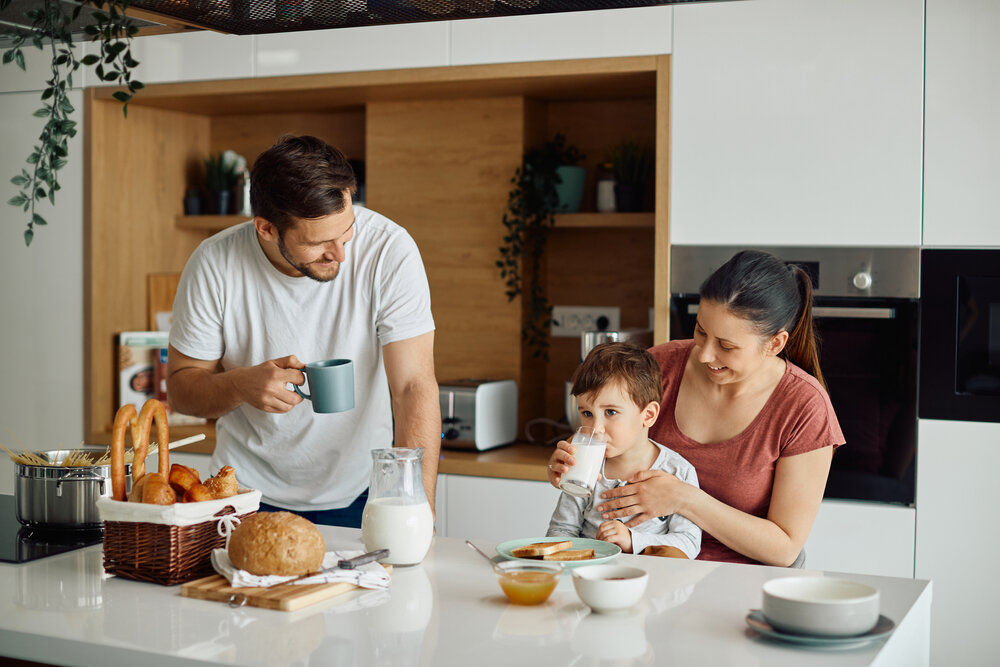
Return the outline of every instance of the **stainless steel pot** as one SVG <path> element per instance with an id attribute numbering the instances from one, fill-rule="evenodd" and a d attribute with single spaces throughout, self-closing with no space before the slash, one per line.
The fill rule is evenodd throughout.
<path id="1" fill-rule="evenodd" d="M 59 465 L 73 450 L 50 450 L 36 453 L 49 461 L 53 465 L 39 465 L 15 463 L 15 503 L 16 517 L 21 524 L 37 528 L 94 529 L 102 526 L 96 505 L 99 496 L 111 496 L 110 465 L 72 466 Z M 125 465 L 127 487 L 130 480 L 131 464 Z M 104 448 L 94 448 L 99 455 L 104 452 Z"/>

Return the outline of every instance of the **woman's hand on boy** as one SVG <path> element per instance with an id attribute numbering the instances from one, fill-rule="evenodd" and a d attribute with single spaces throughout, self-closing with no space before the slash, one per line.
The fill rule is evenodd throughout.
<path id="1" fill-rule="evenodd" d="M 680 493 L 684 490 L 685 484 L 672 475 L 660 470 L 646 470 L 638 472 L 629 483 L 603 492 L 602 497 L 605 501 L 596 507 L 604 519 L 616 519 L 626 517 L 632 517 L 624 525 L 631 528 L 652 518 L 677 513 L 681 505 Z"/>
<path id="2" fill-rule="evenodd" d="M 573 456 L 576 448 L 567 441 L 559 441 L 550 457 L 548 467 L 548 478 L 550 482 L 554 487 L 558 488 L 562 477 L 575 463 L 575 459 Z"/>
<path id="3" fill-rule="evenodd" d="M 631 531 L 620 520 L 611 520 L 603 522 L 599 527 L 597 533 L 597 539 L 615 544 L 621 548 L 623 553 L 632 553 L 632 544 Z"/>

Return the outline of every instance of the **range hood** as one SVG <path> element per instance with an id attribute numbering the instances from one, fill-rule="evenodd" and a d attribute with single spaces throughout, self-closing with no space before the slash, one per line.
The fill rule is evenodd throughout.
<path id="1" fill-rule="evenodd" d="M 133 0 L 130 5 L 145 15 L 170 17 L 174 22 L 226 33 L 242 35 L 419 22 L 586 11 L 591 10 L 672 5 L 721 0 Z"/>

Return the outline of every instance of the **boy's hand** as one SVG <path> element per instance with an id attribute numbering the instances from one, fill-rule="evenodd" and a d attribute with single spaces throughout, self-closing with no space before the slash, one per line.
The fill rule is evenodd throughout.
<path id="1" fill-rule="evenodd" d="M 621 548 L 623 553 L 632 553 L 632 543 L 631 532 L 621 521 L 615 520 L 609 520 L 601 524 L 598 529 L 597 535 L 597 539 L 615 544 Z"/>
<path id="2" fill-rule="evenodd" d="M 562 477 L 576 462 L 573 454 L 576 448 L 567 441 L 563 440 L 558 442 L 556 448 L 550 456 L 548 467 L 548 478 L 550 482 L 554 487 L 558 488 Z"/>

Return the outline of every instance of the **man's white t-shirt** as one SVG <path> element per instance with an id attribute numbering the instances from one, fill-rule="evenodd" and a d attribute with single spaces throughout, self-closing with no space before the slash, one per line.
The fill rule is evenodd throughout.
<path id="1" fill-rule="evenodd" d="M 391 399 L 382 356 L 383 345 L 422 335 L 434 329 L 428 283 L 416 244 L 404 229 L 381 214 L 356 206 L 353 238 L 345 244 L 346 258 L 333 281 L 319 282 L 307 277 L 290 277 L 275 269 L 262 250 L 252 220 L 224 230 L 201 243 L 184 267 L 173 308 L 169 343 L 186 356 L 203 360 L 221 359 L 222 369 L 251 366 L 293 354 L 303 363 L 336 358 L 353 359 L 355 378 L 355 408 L 344 413 L 315 414 L 310 401 L 303 401 L 286 414 L 267 413 L 244 403 L 218 420 L 216 448 L 211 463 L 214 471 L 225 464 L 233 467 L 242 486 L 261 490 L 265 502 L 293 510 L 320 510 L 346 507 L 368 486 L 371 468 L 370 450 L 394 446 Z"/>

